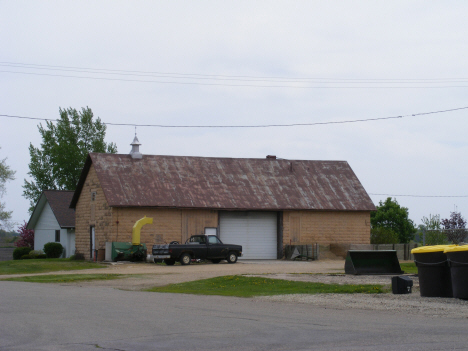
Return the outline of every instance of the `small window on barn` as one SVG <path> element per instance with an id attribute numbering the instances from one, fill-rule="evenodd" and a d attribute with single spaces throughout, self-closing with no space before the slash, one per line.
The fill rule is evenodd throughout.
<path id="1" fill-rule="evenodd" d="M 60 230 L 55 230 L 55 242 L 60 242 Z"/>
<path id="2" fill-rule="evenodd" d="M 95 201 L 96 197 L 96 192 L 92 192 L 91 195 L 91 201 Z"/>
<path id="3" fill-rule="evenodd" d="M 204 232 L 205 235 L 217 235 L 217 228 L 215 227 L 205 227 Z"/>

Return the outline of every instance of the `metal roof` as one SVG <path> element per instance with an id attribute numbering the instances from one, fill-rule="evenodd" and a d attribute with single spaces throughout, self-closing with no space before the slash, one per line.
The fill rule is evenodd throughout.
<path id="1" fill-rule="evenodd" d="M 92 164 L 96 172 L 109 206 L 114 207 L 154 207 L 177 208 L 199 208 L 239 210 L 328 210 L 373 211 L 375 207 L 362 185 L 346 161 L 326 161 L 290 160 L 270 158 L 262 159 L 222 158 L 144 155 L 142 159 L 134 159 L 129 155 L 92 153 L 88 157 L 70 207 L 76 205 L 87 174 Z"/>

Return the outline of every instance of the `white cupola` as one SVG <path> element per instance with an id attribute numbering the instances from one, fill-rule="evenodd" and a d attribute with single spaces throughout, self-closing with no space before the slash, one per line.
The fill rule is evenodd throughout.
<path id="1" fill-rule="evenodd" d="M 139 151 L 139 146 L 141 145 L 136 135 L 136 133 L 133 141 L 130 145 L 132 146 L 132 150 L 130 152 L 131 157 L 134 159 L 142 159 L 142 155 L 143 156 Z"/>

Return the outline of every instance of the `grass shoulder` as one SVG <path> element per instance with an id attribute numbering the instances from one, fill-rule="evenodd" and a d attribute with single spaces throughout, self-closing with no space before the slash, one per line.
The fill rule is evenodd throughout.
<path id="1" fill-rule="evenodd" d="M 306 282 L 294 281 L 256 277 L 248 277 L 236 275 L 234 276 L 225 276 L 195 281 L 169 285 L 161 287 L 156 287 L 145 290 L 153 292 L 176 293 L 207 295 L 214 295 L 244 297 L 265 296 L 292 294 L 309 294 L 330 293 L 345 294 L 356 293 L 365 293 L 370 294 L 385 293 L 389 290 L 381 285 L 372 285 L 330 284 Z"/>
<path id="2" fill-rule="evenodd" d="M 79 261 L 67 259 L 32 259 L 28 260 L 20 260 L 0 261 L 0 275 L 23 274 L 42 273 L 67 270 L 80 270 L 85 269 L 106 268 L 107 266 L 102 264 L 85 261 Z"/>

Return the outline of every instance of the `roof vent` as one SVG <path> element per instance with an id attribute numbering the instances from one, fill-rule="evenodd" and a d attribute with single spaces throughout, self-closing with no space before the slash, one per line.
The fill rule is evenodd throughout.
<path id="1" fill-rule="evenodd" d="M 276 159 L 276 155 L 268 155 L 267 154 L 266 159 Z"/>
<path id="2" fill-rule="evenodd" d="M 132 150 L 130 152 L 131 157 L 134 159 L 142 159 L 142 155 L 143 156 L 139 151 L 139 146 L 141 145 L 136 135 L 136 133 L 133 141 L 130 145 L 132 146 Z"/>

